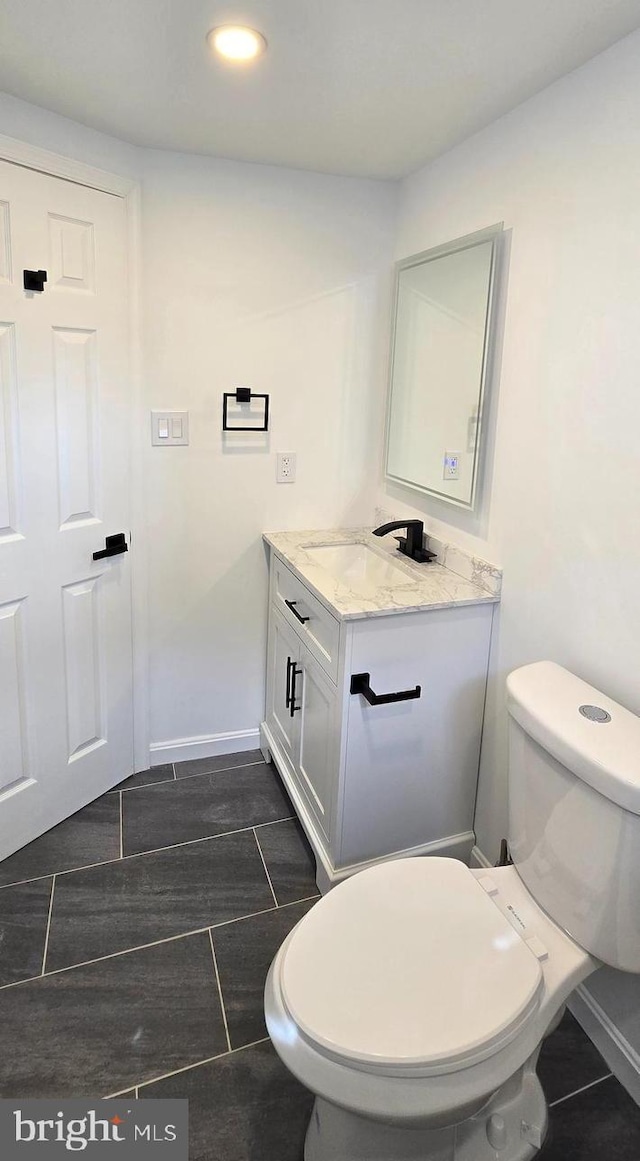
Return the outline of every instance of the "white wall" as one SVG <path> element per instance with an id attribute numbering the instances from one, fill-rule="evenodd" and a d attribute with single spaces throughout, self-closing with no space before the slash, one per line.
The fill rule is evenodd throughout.
<path id="1" fill-rule="evenodd" d="M 149 151 L 144 158 L 143 231 L 145 370 L 148 408 L 189 409 L 191 426 L 190 448 L 147 448 L 146 472 L 150 534 L 151 732 L 152 743 L 256 729 L 263 713 L 267 587 L 267 564 L 260 533 L 266 529 L 351 525 L 370 521 L 375 497 L 397 189 L 392 184 L 336 178 L 274 168 Z M 221 436 L 222 393 L 245 384 L 271 395 L 272 421 L 270 436 Z M 295 485 L 275 484 L 275 451 L 296 451 L 298 476 Z"/>
<path id="2" fill-rule="evenodd" d="M 147 408 L 186 409 L 191 413 L 191 447 L 151 450 L 144 414 L 146 499 L 149 531 L 150 710 L 152 743 L 257 729 L 263 708 L 267 575 L 261 536 L 263 529 L 360 523 L 371 520 L 377 477 L 397 184 L 330 177 L 290 170 L 141 150 L 0 92 L 0 133 L 125 176 L 143 177 L 142 296 Z M 269 437 L 221 437 L 221 393 L 241 383 L 271 394 L 272 422 Z M 275 484 L 275 451 L 292 450 L 298 453 L 298 482 L 292 486 Z"/>
<path id="3" fill-rule="evenodd" d="M 484 512 L 474 521 L 400 489 L 381 487 L 380 506 L 393 513 L 427 513 L 427 527 L 504 566 L 504 589 L 483 749 L 476 827 L 479 847 L 493 860 L 507 825 L 505 675 L 512 667 L 548 656 L 640 713 L 640 451 L 640 259 L 640 35 L 636 33 L 411 178 L 404 185 L 397 252 L 400 258 L 504 219 L 511 248 L 493 470 Z M 598 996 L 640 1049 L 640 984 L 619 983 L 612 977 L 598 980 Z"/>
<path id="4" fill-rule="evenodd" d="M 139 150 L 130 145 L 5 93 L 0 93 L 0 133 L 85 163 L 123 176 L 135 178 L 138 174 L 139 160 Z"/>

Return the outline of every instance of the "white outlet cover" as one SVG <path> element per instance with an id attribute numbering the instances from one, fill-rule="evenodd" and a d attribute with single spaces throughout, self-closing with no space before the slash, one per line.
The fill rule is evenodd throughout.
<path id="1" fill-rule="evenodd" d="M 445 451 L 444 455 L 443 470 L 443 480 L 455 480 L 459 479 L 459 475 L 460 453 L 452 451 Z"/>
<path id="2" fill-rule="evenodd" d="M 276 483 L 294 483 L 296 478 L 296 453 L 292 452 L 281 452 L 276 454 Z"/>

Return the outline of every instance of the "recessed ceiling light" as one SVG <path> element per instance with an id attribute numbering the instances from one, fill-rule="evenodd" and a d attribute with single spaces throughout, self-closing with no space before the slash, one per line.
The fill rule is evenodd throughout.
<path id="1" fill-rule="evenodd" d="M 209 47 L 220 55 L 230 60 L 241 62 L 253 60 L 266 50 L 267 44 L 265 37 L 260 33 L 248 27 L 228 25 L 223 25 L 211 30 L 207 36 Z"/>

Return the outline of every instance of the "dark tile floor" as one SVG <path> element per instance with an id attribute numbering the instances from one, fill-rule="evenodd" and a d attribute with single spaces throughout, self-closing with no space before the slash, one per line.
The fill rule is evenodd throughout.
<path id="1" fill-rule="evenodd" d="M 317 899 L 312 857 L 276 773 L 254 752 L 161 766 L 142 772 L 0 864 L 0 1097 L 128 1095 L 190 1098 L 190 1161 L 300 1161 L 313 1098 L 285 1071 L 268 1042 L 262 1011 L 264 982 L 270 961 L 283 939 Z M 640 1112 L 572 1017 L 568 1014 L 543 1047 L 539 1072 L 551 1106 L 551 1131 L 540 1158 L 546 1161 L 637 1161 L 640 1156 Z"/>

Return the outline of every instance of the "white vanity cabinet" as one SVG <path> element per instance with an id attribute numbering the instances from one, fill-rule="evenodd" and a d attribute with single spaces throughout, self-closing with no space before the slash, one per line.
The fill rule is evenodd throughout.
<path id="1" fill-rule="evenodd" d="M 458 856 L 467 862 L 474 840 L 473 820 L 492 619 L 494 604 L 486 601 L 378 615 L 336 615 L 273 549 L 271 553 L 266 715 L 261 728 L 261 746 L 266 759 L 273 758 L 316 855 L 320 890 L 373 862 L 400 854 L 437 854 Z M 414 694 L 406 699 L 370 704 L 363 693 L 351 693 L 353 675 L 369 674 L 369 686 L 376 695 Z"/>
<path id="2" fill-rule="evenodd" d="M 305 814 L 309 812 L 325 843 L 330 841 L 332 795 L 335 785 L 334 771 L 338 760 L 338 711 L 337 680 L 340 624 L 274 554 L 271 569 L 267 688 L 267 725 L 271 738 L 270 750 L 298 809 L 301 804 L 297 801 L 289 778 L 294 779 L 297 792 L 302 795 Z"/>

